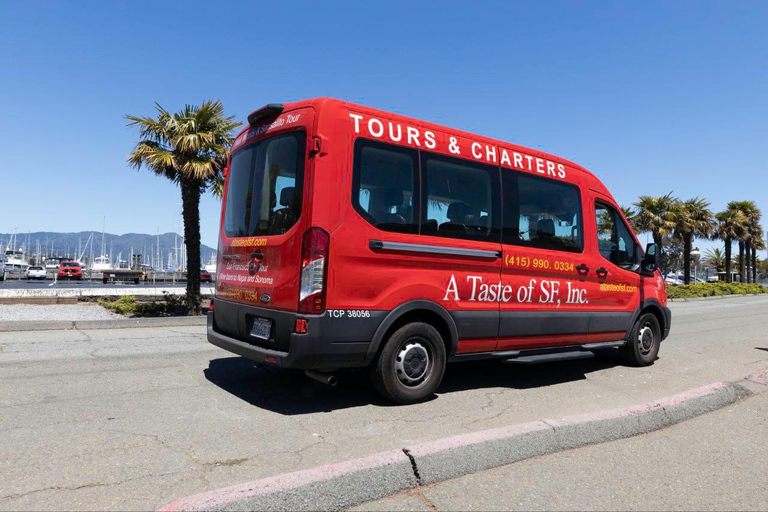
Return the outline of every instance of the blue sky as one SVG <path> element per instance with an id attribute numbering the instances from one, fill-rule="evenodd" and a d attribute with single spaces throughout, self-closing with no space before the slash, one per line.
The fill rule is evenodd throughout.
<path id="1" fill-rule="evenodd" d="M 324 96 L 336 97 L 544 150 L 573 160 L 597 173 L 622 205 L 632 203 L 641 194 L 660 195 L 672 190 L 681 197 L 705 196 L 716 212 L 732 199 L 754 199 L 766 213 L 768 130 L 767 2 L 459 2 L 455 3 L 401 2 L 52 2 L 3 2 L 0 6 L 0 123 L 1 232 L 100 230 L 104 214 L 109 233 L 181 231 L 180 196 L 174 186 L 144 170 L 136 172 L 124 164 L 138 134 L 125 126 L 124 114 L 152 115 L 155 100 L 171 111 L 210 98 L 221 99 L 229 113 L 241 120 L 261 104 Z M 215 247 L 220 204 L 208 196 L 202 203 L 202 242 Z"/>

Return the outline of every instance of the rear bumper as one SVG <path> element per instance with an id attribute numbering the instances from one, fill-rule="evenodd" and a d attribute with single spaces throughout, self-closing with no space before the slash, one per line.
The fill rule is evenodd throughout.
<path id="1" fill-rule="evenodd" d="M 662 336 L 662 340 L 666 339 L 670 333 L 672 317 L 670 308 L 666 307 L 662 307 L 662 311 L 664 318 L 664 327 Z"/>
<path id="2" fill-rule="evenodd" d="M 208 315 L 207 338 L 210 343 L 231 352 L 258 362 L 283 368 L 310 369 L 329 369 L 366 366 L 372 358 L 367 352 L 376 328 L 384 318 L 385 312 L 371 312 L 372 316 L 366 319 L 333 317 L 327 312 L 322 315 L 303 315 L 296 313 L 280 311 L 215 299 L 215 311 Z M 252 338 L 249 331 L 254 317 L 272 320 L 273 338 L 268 341 Z M 308 334 L 299 334 L 294 332 L 296 318 L 308 319 Z"/>

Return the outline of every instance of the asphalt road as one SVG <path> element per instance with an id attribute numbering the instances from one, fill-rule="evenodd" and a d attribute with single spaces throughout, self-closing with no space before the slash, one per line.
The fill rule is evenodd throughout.
<path id="1" fill-rule="evenodd" d="M 465 432 L 640 403 L 720 380 L 738 380 L 768 363 L 767 297 L 740 298 L 673 304 L 673 333 L 662 346 L 659 360 L 651 367 L 640 369 L 621 367 L 615 354 L 596 359 L 520 367 L 488 362 L 452 365 L 435 400 L 415 406 L 397 407 L 380 400 L 367 383 L 364 372 L 343 372 L 338 388 L 327 388 L 297 373 L 254 367 L 251 363 L 207 344 L 202 327 L 0 333 L 0 509 L 155 509 L 179 497 L 240 482 L 337 461 Z"/>

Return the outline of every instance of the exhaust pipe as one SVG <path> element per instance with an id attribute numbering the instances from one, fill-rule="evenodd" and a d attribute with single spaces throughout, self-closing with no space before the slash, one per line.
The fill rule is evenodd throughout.
<path id="1" fill-rule="evenodd" d="M 338 384 L 338 379 L 335 375 L 326 373 L 319 372 L 314 370 L 306 370 L 305 373 L 306 376 L 321 383 L 334 387 Z"/>

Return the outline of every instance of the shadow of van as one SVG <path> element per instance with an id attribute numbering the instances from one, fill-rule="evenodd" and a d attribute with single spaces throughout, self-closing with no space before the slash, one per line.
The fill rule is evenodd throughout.
<path id="1" fill-rule="evenodd" d="M 309 379 L 300 370 L 284 370 L 262 365 L 240 357 L 228 357 L 210 360 L 208 368 L 204 370 L 205 378 L 223 390 L 256 407 L 285 415 L 298 415 L 371 405 L 383 407 L 397 406 L 377 395 L 370 383 L 365 369 L 339 371 L 339 385 L 333 388 Z M 494 388 L 527 389 L 549 386 L 586 379 L 586 374 L 620 365 L 620 360 L 616 351 L 607 351 L 594 358 L 532 365 L 503 364 L 499 361 L 489 360 L 450 364 L 443 380 L 432 400 L 438 399 L 442 395 L 474 389 Z"/>

